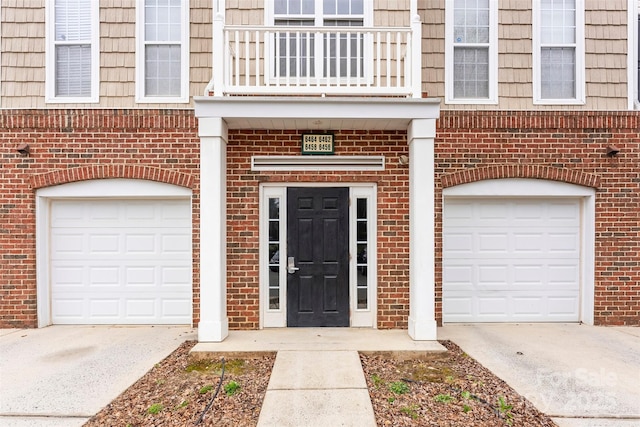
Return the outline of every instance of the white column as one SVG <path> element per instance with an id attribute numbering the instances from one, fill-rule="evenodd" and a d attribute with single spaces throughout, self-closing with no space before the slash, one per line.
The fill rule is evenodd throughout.
<path id="1" fill-rule="evenodd" d="M 436 132 L 436 119 L 431 119 L 412 120 L 408 128 L 409 160 L 409 189 L 410 223 L 410 308 L 408 323 L 408 332 L 413 340 L 436 340 L 437 328 L 435 317 L 435 273 L 434 266 L 435 262 L 434 235 L 435 229 L 434 206 L 434 140 Z"/>
<path id="2" fill-rule="evenodd" d="M 410 60 L 411 86 L 412 98 L 422 98 L 422 24 L 421 19 L 417 12 L 417 5 L 416 5 L 414 14 L 412 7 L 411 22 L 411 56 Z"/>
<path id="3" fill-rule="evenodd" d="M 228 322 L 226 306 L 226 151 L 228 132 L 226 123 L 220 118 L 199 118 L 200 154 L 200 321 L 198 325 L 198 342 L 222 342 L 228 334 Z"/>
<path id="4" fill-rule="evenodd" d="M 224 19 L 224 10 L 214 14 L 213 23 L 213 47 L 212 45 L 213 59 L 212 76 L 214 96 L 223 96 L 225 91 L 224 76 L 224 66 L 227 59 L 225 50 L 224 33 L 225 22 Z"/>

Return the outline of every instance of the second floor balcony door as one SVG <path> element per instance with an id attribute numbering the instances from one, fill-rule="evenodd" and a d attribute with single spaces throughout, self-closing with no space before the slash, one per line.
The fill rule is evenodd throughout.
<path id="1" fill-rule="evenodd" d="M 295 27 L 296 31 L 277 31 L 274 38 L 274 60 L 272 70 L 272 78 L 306 78 L 328 80 L 326 79 L 364 78 L 367 74 L 365 57 L 368 50 L 367 35 L 357 28 L 370 26 L 372 2 L 361 0 L 326 0 L 322 1 L 306 0 L 273 0 L 273 26 Z M 327 27 L 339 27 L 334 31 L 327 31 Z M 318 27 L 322 27 L 322 32 L 318 31 Z"/>

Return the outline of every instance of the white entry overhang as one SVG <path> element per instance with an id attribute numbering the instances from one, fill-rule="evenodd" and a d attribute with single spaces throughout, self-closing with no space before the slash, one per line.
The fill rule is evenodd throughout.
<path id="1" fill-rule="evenodd" d="M 210 117 L 220 117 L 225 121 L 228 129 L 294 129 L 317 130 L 406 130 L 413 119 L 438 119 L 440 100 L 436 98 L 321 97 L 194 97 L 195 113 L 197 118 Z"/>
<path id="2" fill-rule="evenodd" d="M 415 340 L 436 340 L 435 304 L 434 199 L 434 145 L 436 121 L 439 117 L 440 99 L 430 98 L 331 97 L 287 97 L 229 96 L 225 97 L 194 97 L 195 114 L 199 121 L 201 190 L 200 199 L 200 236 L 201 246 L 199 342 L 220 342 L 228 335 L 228 320 L 226 310 L 226 149 L 229 129 L 274 129 L 325 130 L 406 131 L 409 148 L 410 238 L 410 308 L 407 333 Z"/>

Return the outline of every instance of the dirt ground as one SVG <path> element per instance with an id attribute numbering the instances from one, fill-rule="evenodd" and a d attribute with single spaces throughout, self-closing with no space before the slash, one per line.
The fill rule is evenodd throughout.
<path id="1" fill-rule="evenodd" d="M 454 343 L 443 341 L 449 352 L 442 354 L 404 360 L 387 356 L 360 355 L 378 426 L 447 426 L 451 427 L 496 426 L 556 426 L 553 422 L 505 383 L 464 353 Z M 195 361 L 189 358 L 189 351 L 197 342 L 190 341 L 183 344 L 86 423 L 85 427 L 106 426 L 128 426 L 132 427 L 153 426 L 256 426 L 276 354 L 250 358 L 225 360 L 224 378 L 221 383 L 222 359 Z"/>

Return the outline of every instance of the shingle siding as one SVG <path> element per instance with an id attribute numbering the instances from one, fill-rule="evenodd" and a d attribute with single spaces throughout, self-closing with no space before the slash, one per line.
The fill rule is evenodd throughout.
<path id="1" fill-rule="evenodd" d="M 499 0 L 498 5 L 498 53 L 498 88 L 499 104 L 475 105 L 443 104 L 442 109 L 464 110 L 468 109 L 481 110 L 558 110 L 626 110 L 627 104 L 627 2 L 623 0 L 585 0 L 585 59 L 586 105 L 533 105 L 532 16 L 531 3 L 519 0 Z M 445 43 L 444 24 L 445 20 L 444 2 L 440 0 L 427 0 L 420 12 L 423 24 L 423 91 L 430 96 L 444 98 L 444 67 Z"/>
<path id="2" fill-rule="evenodd" d="M 38 108 L 60 106 L 45 104 L 45 0 L 34 1 L 2 0 L 2 31 L 1 108 Z M 65 107 L 90 107 L 129 108 L 138 106 L 135 102 L 136 7 L 134 1 L 110 0 L 101 0 L 99 13 L 100 27 L 100 104 L 64 104 Z M 190 80 L 189 91 L 190 97 L 202 95 L 211 77 L 212 37 L 212 15 L 210 2 L 203 0 L 190 0 Z M 143 108 L 168 107 L 186 108 L 192 104 L 154 104 L 144 103 Z"/>
<path id="3" fill-rule="evenodd" d="M 44 102 L 45 70 L 45 0 L 4 0 L 2 6 L 1 46 L 2 50 L 1 89 L 1 108 L 37 108 L 49 106 Z M 574 106 L 562 105 L 561 109 L 604 110 L 621 110 L 627 108 L 627 2 L 623 0 L 587 0 L 585 18 L 586 104 Z M 100 0 L 100 107 L 129 108 L 137 106 L 135 102 L 135 2 L 119 0 Z M 530 3 L 519 0 L 499 0 L 499 67 L 498 80 L 499 110 L 555 109 L 559 106 L 533 105 L 532 38 Z M 444 98 L 444 36 L 444 0 L 424 0 L 419 3 L 419 14 L 423 23 L 422 87 L 427 96 Z M 211 2 L 204 0 L 190 0 L 190 96 L 202 95 L 212 75 L 212 17 Z M 261 0 L 234 0 L 227 2 L 226 20 L 227 24 L 264 25 L 264 6 Z M 410 26 L 409 0 L 391 1 L 377 0 L 374 5 L 374 24 L 380 26 Z M 496 109 L 495 105 L 444 105 L 442 109 Z M 190 107 L 192 104 L 145 104 L 144 107 Z M 64 104 L 69 107 L 84 106 Z"/>
<path id="4" fill-rule="evenodd" d="M 11 108 L 18 107 L 35 108 L 44 104 L 45 58 L 45 34 L 44 19 L 45 11 L 43 1 L 33 0 L 29 1 L 11 0 L 3 0 L 1 14 L 2 22 L 0 26 L 1 32 L 1 46 L 2 52 L 0 98 L 2 107 Z"/>

